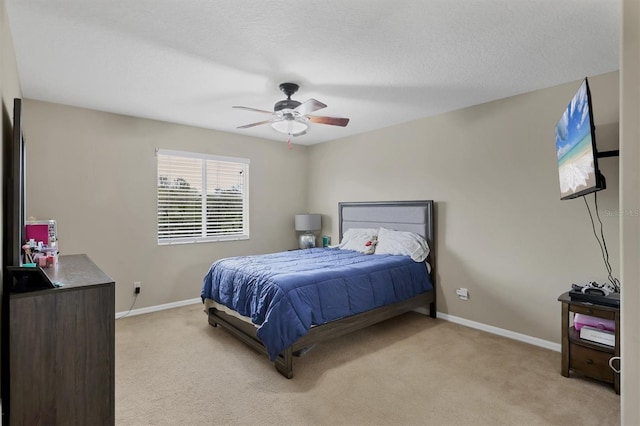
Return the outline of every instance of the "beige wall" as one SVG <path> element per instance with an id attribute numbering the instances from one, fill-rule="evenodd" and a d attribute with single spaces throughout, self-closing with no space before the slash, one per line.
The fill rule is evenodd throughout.
<path id="1" fill-rule="evenodd" d="M 307 148 L 295 145 L 290 151 L 285 142 L 276 142 L 161 122 L 30 100 L 26 100 L 24 121 L 27 163 L 29 174 L 27 185 L 27 215 L 42 219 L 57 219 L 61 254 L 86 253 L 116 281 L 116 311 L 128 311 L 133 301 L 133 281 L 142 281 L 142 290 L 134 308 L 141 308 L 190 299 L 199 297 L 203 277 L 214 260 L 228 256 L 271 252 L 296 247 L 293 219 L 295 214 L 306 211 L 306 187 Z M 250 240 L 243 241 L 164 246 L 157 246 L 156 229 L 156 148 L 183 150 L 250 159 Z"/>
<path id="2" fill-rule="evenodd" d="M 640 354 L 640 334 L 637 329 L 640 322 L 640 266 L 640 221 L 638 215 L 640 211 L 640 173 L 639 169 L 640 151 L 640 66 L 640 3 L 636 0 L 623 0 L 621 82 L 621 192 L 620 211 L 629 213 L 621 216 L 622 278 L 623 285 L 622 298 L 622 375 L 621 379 L 622 425 L 640 425 Z"/>
<path id="3" fill-rule="evenodd" d="M 575 282 L 605 281 L 607 276 L 599 246 L 593 234 L 587 210 L 582 199 L 560 201 L 554 134 L 555 125 L 581 82 L 566 84 L 311 147 L 310 168 L 310 209 L 335 218 L 338 201 L 436 199 L 437 298 L 439 312 L 553 342 L 560 343 L 560 303 L 555 300 Z M 590 78 L 599 150 L 618 148 L 618 72 Z M 597 195 L 613 272 L 619 274 L 618 234 L 618 157 L 601 159 L 600 165 L 609 187 Z M 337 222 L 324 221 L 324 232 L 338 238 Z M 462 302 L 455 294 L 455 288 L 468 287 L 471 299 Z"/>

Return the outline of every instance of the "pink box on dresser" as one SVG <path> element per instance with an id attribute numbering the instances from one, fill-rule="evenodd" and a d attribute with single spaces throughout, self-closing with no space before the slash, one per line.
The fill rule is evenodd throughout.
<path id="1" fill-rule="evenodd" d="M 28 223 L 25 227 L 26 241 L 33 239 L 36 243 L 40 241 L 45 245 L 49 245 L 49 225 L 46 223 Z"/>

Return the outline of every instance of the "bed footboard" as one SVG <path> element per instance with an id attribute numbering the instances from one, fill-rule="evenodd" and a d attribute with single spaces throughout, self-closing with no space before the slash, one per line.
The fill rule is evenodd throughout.
<path id="1" fill-rule="evenodd" d="M 308 334 L 300 338 L 277 357 L 274 363 L 276 370 L 289 379 L 293 378 L 293 358 L 295 354 L 321 341 L 335 338 L 361 329 L 420 307 L 428 307 L 431 317 L 435 318 L 435 301 L 434 290 L 410 299 L 338 320 L 311 328 Z M 209 308 L 208 323 L 215 327 L 219 325 L 258 352 L 267 355 L 266 349 L 258 338 L 255 326 L 247 323 L 214 308 Z"/>

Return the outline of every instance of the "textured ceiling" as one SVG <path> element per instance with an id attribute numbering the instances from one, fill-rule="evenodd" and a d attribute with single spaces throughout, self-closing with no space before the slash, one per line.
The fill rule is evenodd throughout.
<path id="1" fill-rule="evenodd" d="M 288 139 L 265 125 L 243 130 L 235 127 L 267 119 L 271 116 L 230 107 L 240 105 L 271 111 L 275 102 L 284 98 L 277 85 L 291 81 L 302 86 L 292 98 L 303 102 L 312 97 L 329 105 L 313 114 L 351 118 L 347 128 L 312 123 L 308 133 L 292 141 L 301 144 L 319 143 L 619 69 L 620 4 L 618 0 L 330 0 L 324 1 L 200 0 L 106 1 L 6 0 L 24 97 L 277 140 Z"/>

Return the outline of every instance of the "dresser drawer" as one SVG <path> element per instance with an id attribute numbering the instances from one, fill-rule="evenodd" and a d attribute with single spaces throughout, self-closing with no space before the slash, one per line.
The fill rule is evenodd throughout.
<path id="1" fill-rule="evenodd" d="M 613 383 L 614 379 L 614 372 L 609 366 L 609 359 L 614 355 L 584 347 L 577 344 L 570 343 L 570 368 L 575 371 L 592 378 L 608 382 Z"/>

